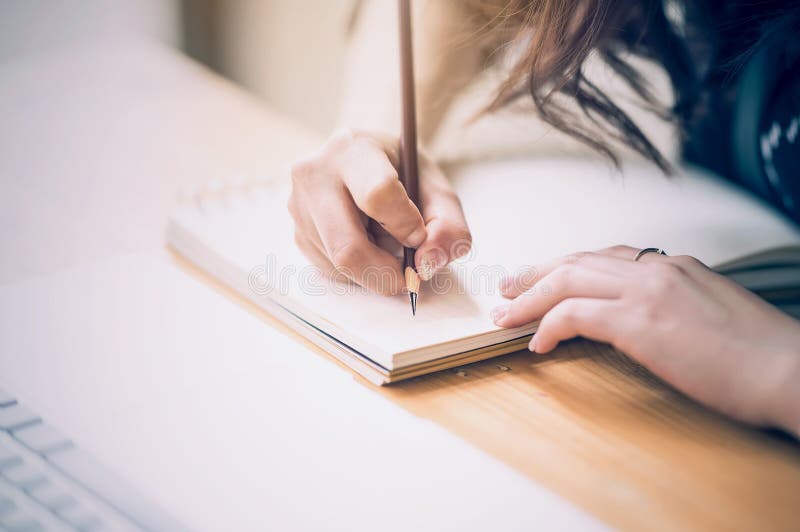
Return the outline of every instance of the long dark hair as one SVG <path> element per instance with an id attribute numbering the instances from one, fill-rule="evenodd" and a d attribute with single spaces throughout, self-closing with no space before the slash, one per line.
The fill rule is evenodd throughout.
<path id="1" fill-rule="evenodd" d="M 787 29 L 775 22 L 797 14 L 800 2 L 700 0 L 470 0 L 475 17 L 484 17 L 483 26 L 492 31 L 505 32 L 509 39 L 525 38 L 529 43 L 486 111 L 493 111 L 526 94 L 530 95 L 538 113 L 544 121 L 584 143 L 618 163 L 618 158 L 606 139 L 614 138 L 628 145 L 666 172 L 670 172 L 670 164 L 628 115 L 584 74 L 583 67 L 590 54 L 595 53 L 629 85 L 649 110 L 684 127 L 703 113 L 702 94 L 707 83 L 724 84 L 734 77 L 738 67 L 761 42 Z M 672 80 L 675 100 L 670 108 L 659 107 L 646 82 L 625 58 L 630 55 L 644 57 L 662 64 Z"/>

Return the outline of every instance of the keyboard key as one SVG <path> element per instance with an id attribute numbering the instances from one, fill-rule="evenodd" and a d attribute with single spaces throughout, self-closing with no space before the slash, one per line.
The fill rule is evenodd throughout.
<path id="1" fill-rule="evenodd" d="M 33 451 L 42 454 L 48 454 L 72 446 L 72 442 L 57 430 L 50 426 L 42 423 L 38 423 L 13 431 L 12 436 Z"/>
<path id="2" fill-rule="evenodd" d="M 41 418 L 25 407 L 15 404 L 8 407 L 0 409 L 0 430 L 9 431 L 15 429 L 41 421 Z"/>
<path id="3" fill-rule="evenodd" d="M 26 463 L 22 463 L 6 469 L 1 473 L 9 482 L 21 488 L 32 487 L 47 480 L 40 470 Z"/>
<path id="4" fill-rule="evenodd" d="M 56 511 L 64 509 L 72 505 L 77 504 L 77 499 L 62 488 L 48 480 L 48 481 L 30 487 L 25 490 L 31 497 L 45 507 L 52 511 Z"/>
<path id="5" fill-rule="evenodd" d="M 12 396 L 0 388 L 0 408 L 5 407 L 12 405 L 16 403 L 16 399 Z"/>
<path id="6" fill-rule="evenodd" d="M 16 504 L 12 498 L 0 494 L 0 515 L 5 514 L 17 508 Z"/>
<path id="7" fill-rule="evenodd" d="M 89 531 L 100 530 L 103 526 L 101 519 L 84 506 L 79 504 L 76 504 L 57 511 L 57 515 L 70 525 L 81 531 Z"/>
<path id="8" fill-rule="evenodd" d="M 46 529 L 37 521 L 32 517 L 19 510 L 5 515 L 0 515 L 0 529 L 10 532 L 38 532 Z"/>
<path id="9" fill-rule="evenodd" d="M 60 519 L 50 510 L 39 504 L 33 499 L 26 495 L 23 490 L 14 487 L 5 480 L 0 478 L 0 525 L 0 530 L 14 529 L 25 530 L 38 530 L 43 529 L 49 532 L 75 531 L 70 527 Z"/>
<path id="10" fill-rule="evenodd" d="M 0 472 L 7 468 L 22 463 L 22 458 L 11 450 L 6 447 L 0 442 Z"/>
<path id="11" fill-rule="evenodd" d="M 22 532 L 74 530 L 97 532 L 104 530 L 131 529 L 133 524 L 142 529 L 180 531 L 185 528 L 129 487 L 123 480 L 97 463 L 89 454 L 77 449 L 73 443 L 58 431 L 42 422 L 41 418 L 27 408 L 20 405 L 10 395 L 0 395 L 0 531 L 10 530 Z M 96 498 L 91 505 L 83 501 L 87 494 L 72 483 L 80 484 Z M 46 462 L 25 458 L 31 451 L 40 455 Z M 60 474 L 54 477 L 56 468 L 73 482 L 65 481 Z"/>
<path id="12" fill-rule="evenodd" d="M 89 455 L 76 447 L 72 447 L 57 453 L 47 456 L 47 460 L 52 463 L 67 476 L 71 478 L 102 499 L 142 528 L 150 530 L 168 530 L 172 531 L 185 530 L 185 528 L 162 511 L 130 488 L 116 475 L 102 466 Z"/>

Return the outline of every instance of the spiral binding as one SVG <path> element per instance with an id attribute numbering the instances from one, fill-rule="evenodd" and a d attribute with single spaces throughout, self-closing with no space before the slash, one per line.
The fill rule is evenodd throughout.
<path id="1" fill-rule="evenodd" d="M 201 212 L 207 212 L 210 204 L 218 204 L 227 209 L 231 208 L 239 200 L 250 198 L 255 200 L 260 192 L 270 189 L 274 190 L 281 185 L 288 182 L 289 169 L 287 165 L 281 172 L 277 172 L 268 177 L 242 174 L 235 174 L 226 179 L 218 178 L 209 179 L 195 183 L 189 183 L 179 188 L 176 197 L 178 205 L 193 205 Z"/>

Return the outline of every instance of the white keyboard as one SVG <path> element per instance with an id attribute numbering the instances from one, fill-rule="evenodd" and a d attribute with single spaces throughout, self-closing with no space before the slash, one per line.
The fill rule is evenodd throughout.
<path id="1" fill-rule="evenodd" d="M 75 444 L 10 395 L 0 389 L 0 530 L 20 532 L 75 530 L 82 531 L 127 530 L 184 530 L 180 525 L 129 487 L 117 476 L 99 464 L 87 453 L 78 448 Z"/>

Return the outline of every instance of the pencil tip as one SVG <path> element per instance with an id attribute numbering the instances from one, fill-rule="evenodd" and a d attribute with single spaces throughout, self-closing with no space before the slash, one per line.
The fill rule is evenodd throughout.
<path id="1" fill-rule="evenodd" d="M 412 316 L 416 316 L 417 298 L 417 293 L 415 292 L 409 292 L 410 299 L 412 311 Z"/>

